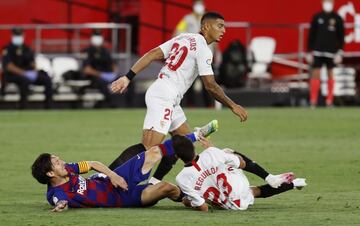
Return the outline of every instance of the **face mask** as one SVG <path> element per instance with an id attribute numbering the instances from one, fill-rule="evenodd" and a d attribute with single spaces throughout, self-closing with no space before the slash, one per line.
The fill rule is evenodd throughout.
<path id="1" fill-rule="evenodd" d="M 204 14 L 205 10 L 205 6 L 201 3 L 195 3 L 193 7 L 193 11 L 197 14 L 201 15 Z"/>
<path id="2" fill-rule="evenodd" d="M 96 36 L 92 36 L 91 39 L 91 44 L 94 46 L 101 46 L 103 43 L 103 37 L 98 35 L 94 35 Z"/>
<path id="3" fill-rule="evenodd" d="M 333 11 L 333 3 L 328 1 L 324 1 L 326 2 L 323 2 L 323 9 L 325 12 L 329 12 L 328 13 Z"/>
<path id="4" fill-rule="evenodd" d="M 19 46 L 23 44 L 24 42 L 24 37 L 20 35 L 14 35 L 16 36 L 12 36 L 12 44 L 17 45 L 15 46 Z"/>

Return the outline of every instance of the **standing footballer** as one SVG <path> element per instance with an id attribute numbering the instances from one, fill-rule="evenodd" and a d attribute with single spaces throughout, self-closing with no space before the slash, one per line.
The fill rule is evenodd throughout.
<path id="1" fill-rule="evenodd" d="M 196 34 L 185 33 L 175 37 L 148 52 L 134 64 L 126 75 L 113 82 L 111 87 L 113 92 L 124 92 L 135 75 L 148 66 L 152 61 L 165 59 L 165 63 L 160 72 L 157 79 L 149 88 L 146 93 L 146 97 L 147 112 L 144 121 L 142 143 L 130 147 L 123 153 L 128 153 L 129 157 L 133 156 L 138 150 L 142 150 L 144 146 L 148 148 L 161 143 L 169 131 L 171 135 L 182 135 L 190 133 L 190 128 L 186 121 L 184 112 L 180 105 L 181 99 L 198 75 L 200 75 L 205 88 L 214 98 L 232 110 L 235 115 L 239 117 L 242 122 L 246 120 L 248 116 L 246 110 L 229 98 L 215 81 L 212 66 L 213 55 L 208 45 L 215 42 L 219 42 L 225 33 L 225 26 L 224 17 L 218 13 L 214 12 L 208 12 L 201 18 L 201 29 L 200 33 Z M 172 166 L 176 161 L 175 157 L 163 159 L 154 175 L 156 179 L 160 180 L 171 170 Z M 158 181 L 153 178 L 150 182 L 155 183 Z M 120 162 L 128 159 L 119 159 Z"/>

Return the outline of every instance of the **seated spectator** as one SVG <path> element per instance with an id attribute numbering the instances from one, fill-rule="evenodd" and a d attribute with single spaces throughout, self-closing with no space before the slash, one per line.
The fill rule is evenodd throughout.
<path id="1" fill-rule="evenodd" d="M 20 109 L 23 109 L 27 107 L 28 103 L 27 99 L 30 92 L 29 87 L 31 84 L 38 85 L 43 85 L 45 88 L 45 108 L 51 108 L 53 91 L 52 90 L 52 83 L 51 79 L 46 72 L 41 70 L 37 72 L 34 58 L 34 54 L 32 50 L 24 43 L 24 39 L 23 30 L 20 28 L 14 28 L 12 31 L 12 36 L 11 43 L 4 47 L 3 52 L 3 59 L 4 83 L 15 83 L 19 87 L 20 93 Z"/>
<path id="2" fill-rule="evenodd" d="M 103 45 L 104 40 L 103 37 L 98 29 L 95 29 L 92 34 L 90 46 L 84 50 L 85 55 L 85 59 L 83 63 L 82 73 L 84 74 L 85 78 L 91 80 L 91 86 L 97 88 L 105 97 L 105 103 L 109 106 L 113 106 L 112 95 L 109 89 L 108 90 L 108 86 L 116 77 L 115 68 L 116 68 L 112 58 L 109 52 Z"/>

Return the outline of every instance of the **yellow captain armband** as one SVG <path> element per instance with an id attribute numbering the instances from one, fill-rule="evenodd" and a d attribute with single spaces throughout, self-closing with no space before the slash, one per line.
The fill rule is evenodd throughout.
<path id="1" fill-rule="evenodd" d="M 79 168 L 79 173 L 86 173 L 90 171 L 90 166 L 88 162 L 86 161 L 82 161 L 77 163 Z"/>

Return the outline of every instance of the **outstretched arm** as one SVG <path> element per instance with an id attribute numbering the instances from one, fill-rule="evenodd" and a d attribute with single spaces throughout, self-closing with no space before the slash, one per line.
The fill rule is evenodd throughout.
<path id="1" fill-rule="evenodd" d="M 233 113 L 239 117 L 242 122 L 247 120 L 248 114 L 246 110 L 244 108 L 237 104 L 233 101 L 226 95 L 221 87 L 217 84 L 215 80 L 214 75 L 207 75 L 205 76 L 201 76 L 205 89 L 217 100 L 232 110 Z"/>
<path id="2" fill-rule="evenodd" d="M 127 75 L 121 77 L 112 83 L 111 88 L 112 92 L 116 93 L 117 92 L 123 93 L 126 89 L 129 84 L 131 79 L 138 73 L 140 72 L 148 66 L 152 61 L 164 59 L 164 55 L 160 47 L 158 47 L 153 49 L 148 52 L 137 61 L 131 68 L 131 69 Z"/>

